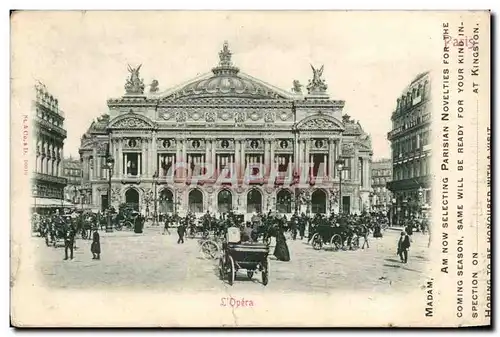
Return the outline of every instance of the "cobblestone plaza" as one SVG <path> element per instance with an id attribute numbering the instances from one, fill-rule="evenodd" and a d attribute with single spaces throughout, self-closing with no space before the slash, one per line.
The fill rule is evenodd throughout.
<path id="1" fill-rule="evenodd" d="M 207 260 L 202 256 L 198 244 L 198 239 L 188 239 L 184 245 L 176 243 L 177 235 L 161 235 L 161 230 L 157 227 L 146 227 L 144 234 L 136 234 L 126 231 L 101 234 L 102 257 L 100 261 L 93 260 L 90 251 L 91 241 L 78 239 L 74 260 L 63 261 L 64 249 L 45 246 L 44 239 L 35 238 L 39 257 L 38 268 L 48 286 L 59 288 L 125 289 L 150 288 L 166 291 L 221 291 L 231 286 L 218 278 L 218 260 Z M 370 248 L 353 251 L 329 251 L 327 247 L 317 252 L 306 240 L 288 240 L 291 257 L 291 262 L 275 261 L 271 255 L 271 270 L 269 283 L 265 288 L 260 282 L 260 275 L 255 276 L 251 282 L 245 272 L 239 273 L 233 286 L 233 290 L 272 292 L 327 292 L 340 289 L 353 289 L 379 293 L 400 291 L 421 286 L 426 278 L 426 269 L 428 265 L 428 236 L 420 233 L 414 233 L 408 264 L 402 264 L 396 254 L 396 249 L 399 231 L 387 230 L 383 238 L 379 239 L 369 238 Z"/>

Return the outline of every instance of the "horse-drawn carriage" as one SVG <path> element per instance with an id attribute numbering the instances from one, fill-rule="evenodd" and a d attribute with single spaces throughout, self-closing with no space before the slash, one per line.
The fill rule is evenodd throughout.
<path id="1" fill-rule="evenodd" d="M 222 280 L 227 279 L 228 283 L 232 286 L 236 278 L 236 275 L 239 270 L 246 270 L 248 278 L 252 279 L 255 273 L 260 272 L 262 275 L 262 284 L 267 286 L 269 279 L 270 267 L 269 256 L 269 246 L 261 243 L 241 242 L 240 233 L 239 228 L 233 227 L 229 227 L 226 240 L 223 244 L 222 249 L 222 254 L 219 260 L 219 275 Z"/>
<path id="2" fill-rule="evenodd" d="M 53 218 L 49 225 L 47 229 L 48 232 L 45 236 L 45 241 L 47 246 L 51 245 L 54 247 L 60 246 L 64 246 L 64 242 L 68 226 L 72 225 L 73 220 L 69 214 L 65 215 L 57 216 Z"/>
<path id="3" fill-rule="evenodd" d="M 313 230 L 314 233 L 311 239 L 312 246 L 316 250 L 322 249 L 323 245 L 328 244 L 332 250 L 347 249 L 355 250 L 359 248 L 360 242 L 360 237 L 364 236 L 367 230 L 364 226 L 360 225 L 360 226 L 332 224 L 324 222 L 315 226 Z"/>

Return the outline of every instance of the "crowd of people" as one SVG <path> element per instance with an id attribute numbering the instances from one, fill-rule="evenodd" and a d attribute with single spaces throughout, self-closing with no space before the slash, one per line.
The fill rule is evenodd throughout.
<path id="1" fill-rule="evenodd" d="M 329 230 L 342 235 L 342 243 L 348 243 L 354 235 L 364 238 L 363 247 L 369 248 L 368 237 L 371 233 L 374 238 L 381 238 L 389 222 L 385 213 L 339 214 L 316 214 L 312 215 L 296 212 L 288 218 L 285 214 L 279 214 L 274 211 L 270 211 L 253 215 L 250 221 L 245 221 L 244 215 L 233 212 L 218 214 L 212 214 L 208 211 L 198 219 L 193 213 L 189 212 L 183 217 L 176 214 L 162 215 L 163 230 L 162 234 L 171 235 L 170 229 L 176 228 L 178 236 L 177 244 L 184 244 L 186 236 L 193 237 L 200 235 L 205 238 L 212 234 L 215 238 L 223 238 L 229 227 L 238 227 L 241 231 L 242 242 L 269 242 L 274 237 L 276 242 L 274 254 L 279 261 L 290 261 L 290 253 L 287 243 L 287 236 L 292 240 L 307 238 L 308 242 L 312 239 L 315 233 L 323 233 Z M 67 214 L 57 211 L 52 214 L 44 215 L 33 214 L 33 230 L 43 237 L 47 245 L 56 244 L 58 240 L 64 241 L 65 251 L 65 259 L 73 259 L 73 252 L 75 237 L 80 235 L 82 239 L 92 240 L 91 248 L 92 258 L 99 260 L 101 255 L 99 230 L 103 230 L 111 224 L 115 228 L 121 228 L 124 223 L 130 223 L 135 233 L 142 233 L 146 219 L 138 212 L 133 211 L 126 214 L 112 210 L 105 212 L 77 212 L 75 210 Z M 401 239 L 398 243 L 397 252 L 403 263 L 408 261 L 408 250 L 411 243 L 411 237 L 414 231 L 425 233 L 428 229 L 428 222 L 414 218 L 410 218 L 406 221 Z"/>

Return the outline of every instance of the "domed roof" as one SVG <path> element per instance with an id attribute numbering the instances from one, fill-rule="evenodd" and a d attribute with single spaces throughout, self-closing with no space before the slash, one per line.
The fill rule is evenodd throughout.
<path id="1" fill-rule="evenodd" d="M 213 76 L 207 78 L 203 78 L 192 82 L 178 89 L 173 93 L 169 94 L 166 98 L 180 99 L 187 98 L 226 97 L 237 97 L 262 99 L 279 98 L 287 98 L 287 95 L 282 90 L 275 88 L 249 76 L 240 73 L 239 68 L 233 66 L 231 60 L 231 54 L 227 42 L 225 42 L 222 49 L 219 53 L 220 62 L 218 66 L 212 69 Z"/>
<path id="2" fill-rule="evenodd" d="M 190 95 L 203 96 L 224 95 L 229 95 L 233 94 L 239 96 L 250 96 L 264 98 L 274 98 L 278 96 L 273 91 L 261 84 L 249 79 L 243 78 L 234 73 L 234 74 L 215 75 L 208 79 L 203 79 L 187 85 L 177 92 L 181 96 Z"/>

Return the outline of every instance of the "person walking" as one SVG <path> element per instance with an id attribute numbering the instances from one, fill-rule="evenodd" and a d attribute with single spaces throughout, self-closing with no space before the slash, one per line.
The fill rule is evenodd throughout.
<path id="1" fill-rule="evenodd" d="M 98 232 L 97 227 L 94 232 L 92 237 L 91 252 L 93 254 L 93 258 L 91 259 L 100 260 L 101 247 L 100 246 L 100 236 Z"/>
<path id="2" fill-rule="evenodd" d="M 276 243 L 275 249 L 273 254 L 279 261 L 283 261 L 286 262 L 290 261 L 290 255 L 288 247 L 286 243 L 286 239 L 284 233 L 284 229 L 280 226 L 277 228 Z"/>
<path id="3" fill-rule="evenodd" d="M 168 216 L 165 217 L 164 229 L 162 234 L 163 236 L 166 232 L 169 236 L 171 234 L 169 230 L 170 224 L 170 217 Z"/>
<path id="4" fill-rule="evenodd" d="M 65 252 L 65 256 L 64 260 L 68 260 L 68 249 L 70 252 L 70 259 L 73 259 L 74 253 L 74 242 L 76 232 L 72 224 L 66 224 L 65 227 L 64 236 Z"/>
<path id="5" fill-rule="evenodd" d="M 364 249 L 366 244 L 367 249 L 369 249 L 370 248 L 369 243 L 369 231 L 366 227 L 366 229 L 362 235 L 363 237 L 363 244 L 361 248 L 362 249 Z"/>
<path id="6" fill-rule="evenodd" d="M 408 251 L 410 247 L 410 239 L 408 235 L 405 231 L 401 231 L 401 236 L 398 242 L 398 250 L 397 252 L 400 258 L 402 263 L 407 263 L 408 257 Z"/>
<path id="7" fill-rule="evenodd" d="M 178 226 L 177 232 L 179 237 L 177 243 L 180 244 L 180 243 L 184 244 L 184 237 L 186 229 L 186 228 L 184 224 L 182 224 Z"/>

